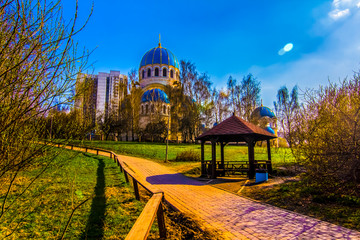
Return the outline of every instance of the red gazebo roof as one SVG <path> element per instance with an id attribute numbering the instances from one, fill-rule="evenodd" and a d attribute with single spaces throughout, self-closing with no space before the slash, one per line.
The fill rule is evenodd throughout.
<path id="1" fill-rule="evenodd" d="M 216 126 L 196 138 L 196 140 L 206 140 L 204 141 L 212 140 L 227 142 L 239 142 L 243 141 L 248 142 L 250 138 L 255 141 L 266 140 L 276 138 L 276 136 L 262 128 L 244 120 L 237 116 L 233 115 Z"/>

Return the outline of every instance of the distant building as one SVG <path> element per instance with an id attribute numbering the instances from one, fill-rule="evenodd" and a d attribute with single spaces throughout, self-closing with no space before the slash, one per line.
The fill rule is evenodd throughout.
<path id="1" fill-rule="evenodd" d="M 115 112 L 118 110 L 120 102 L 124 98 L 126 94 L 127 81 L 127 75 L 121 74 L 120 75 L 120 71 L 115 71 L 111 70 L 110 73 L 99 72 L 97 75 L 91 74 L 86 74 L 82 73 L 78 75 L 77 80 L 77 93 L 81 92 L 86 86 L 87 88 L 86 92 L 82 92 L 80 97 L 77 98 L 75 102 L 75 109 L 82 109 L 83 115 L 91 118 L 91 121 L 95 122 L 97 118 L 104 117 L 108 115 L 110 110 Z"/>
<path id="2" fill-rule="evenodd" d="M 277 119 L 277 118 L 272 110 L 261 103 L 261 106 L 257 107 L 251 114 L 250 119 L 251 122 L 263 128 L 267 131 L 275 135 L 276 136 L 278 136 Z M 278 138 L 272 140 L 277 143 L 276 144 L 278 147 Z"/>

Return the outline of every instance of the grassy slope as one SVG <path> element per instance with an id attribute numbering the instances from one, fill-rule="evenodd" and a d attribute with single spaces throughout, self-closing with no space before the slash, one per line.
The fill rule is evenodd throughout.
<path id="1" fill-rule="evenodd" d="M 136 201 L 132 192 L 125 182 L 124 178 L 119 169 L 109 158 L 68 151 L 63 151 L 53 162 L 53 167 L 43 174 L 28 192 L 17 209 L 13 212 L 9 210 L 0 223 L 0 238 L 7 234 L 12 227 L 21 222 L 15 233 L 11 235 L 10 239 L 27 238 L 46 239 L 60 238 L 73 209 L 83 201 L 89 198 L 89 200 L 77 209 L 66 232 L 65 238 L 76 239 L 83 238 L 96 239 L 103 238 L 107 239 L 114 238 L 123 239 L 129 231 L 140 213 L 145 203 Z M 16 183 L 11 198 L 15 196 L 21 188 L 21 184 L 29 181 L 39 170 L 35 168 L 20 177 L 20 181 Z M 32 199 L 30 198 L 42 192 L 39 197 Z M 9 223 L 12 218 L 14 223 Z M 18 216 L 14 220 L 12 216 Z M 22 210 L 19 215 L 19 208 Z"/>

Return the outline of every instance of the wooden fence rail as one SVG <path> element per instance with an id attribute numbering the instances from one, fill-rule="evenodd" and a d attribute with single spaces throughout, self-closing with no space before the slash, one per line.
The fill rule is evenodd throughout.
<path id="1" fill-rule="evenodd" d="M 125 163 L 120 160 L 117 154 L 111 151 L 97 148 L 85 147 L 73 145 L 66 145 L 58 143 L 56 144 L 52 144 L 53 146 L 62 147 L 73 150 L 89 152 L 89 151 L 96 151 L 97 155 L 107 156 L 114 160 L 120 168 L 124 175 L 125 179 L 128 184 L 131 177 L 134 190 L 136 200 L 140 200 L 140 194 L 139 190 L 138 185 L 141 185 L 145 190 L 149 192 L 152 196 L 147 203 L 144 208 L 137 220 L 128 234 L 125 240 L 138 240 L 147 239 L 149 232 L 154 221 L 156 216 L 157 217 L 160 239 L 166 239 L 166 229 L 163 210 L 163 203 L 164 195 L 163 191 L 157 189 L 138 176 L 131 170 L 127 167 Z"/>

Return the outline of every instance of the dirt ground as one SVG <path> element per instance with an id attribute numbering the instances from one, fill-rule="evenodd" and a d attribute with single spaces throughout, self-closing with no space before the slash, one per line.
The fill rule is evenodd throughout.
<path id="1" fill-rule="evenodd" d="M 297 181 L 300 179 L 297 177 L 273 177 L 268 179 L 268 181 L 259 183 L 255 183 L 255 179 L 251 180 L 250 180 L 246 177 L 237 176 L 233 177 L 218 177 L 217 179 L 197 178 L 196 179 L 202 182 L 204 182 L 215 187 L 240 195 L 244 191 L 250 190 L 251 189 L 256 190 L 254 189 L 265 188 L 270 188 L 276 185 L 291 181 Z"/>

